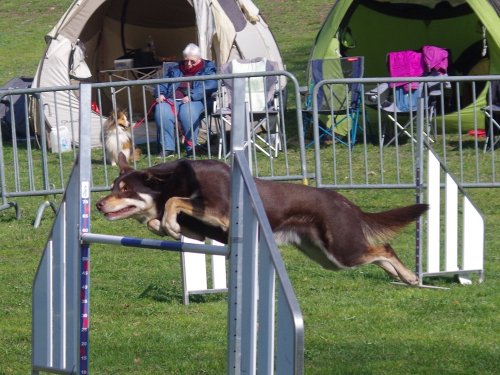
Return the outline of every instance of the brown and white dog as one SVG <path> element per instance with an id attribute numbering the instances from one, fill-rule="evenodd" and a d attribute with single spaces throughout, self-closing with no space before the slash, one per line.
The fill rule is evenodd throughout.
<path id="1" fill-rule="evenodd" d="M 133 150 L 131 130 L 130 122 L 128 120 L 126 111 L 122 110 L 112 111 L 104 124 L 105 150 L 107 159 L 111 164 L 113 166 L 117 165 L 118 159 L 118 155 L 122 152 L 126 158 L 127 162 L 131 161 L 133 156 L 135 161 L 140 158 L 140 149 L 137 148 Z"/>
<path id="2" fill-rule="evenodd" d="M 392 277 L 411 285 L 418 284 L 418 277 L 400 261 L 388 240 L 406 225 L 414 221 L 429 208 L 424 204 L 417 204 L 378 213 L 367 213 L 335 191 L 295 184 L 254 179 L 271 226 L 278 244 L 291 243 L 326 269 L 339 270 L 372 263 L 381 267 Z M 230 168 L 222 162 L 211 160 L 179 160 L 136 171 L 128 165 L 122 154 L 119 158 L 120 174 L 114 182 L 110 194 L 97 202 L 96 207 L 109 220 L 134 218 L 147 225 L 150 230 L 160 235 L 169 235 L 177 239 L 182 234 L 192 238 L 203 239 L 207 237 L 227 244 L 229 224 Z"/>

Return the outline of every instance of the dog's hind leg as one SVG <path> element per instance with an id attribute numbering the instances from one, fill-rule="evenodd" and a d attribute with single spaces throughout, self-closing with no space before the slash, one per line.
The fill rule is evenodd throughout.
<path id="1" fill-rule="evenodd" d="M 371 246 L 367 249 L 367 253 L 363 257 L 363 261 L 367 264 L 372 263 L 377 265 L 383 269 L 392 277 L 398 278 L 410 285 L 417 285 L 419 281 L 417 276 L 411 271 L 400 261 L 392 247 L 388 244 L 379 245 Z"/>
<path id="2" fill-rule="evenodd" d="M 372 263 L 382 268 L 391 278 L 392 278 L 396 280 L 400 280 L 400 278 L 396 270 L 389 261 L 383 260 L 377 260 Z"/>

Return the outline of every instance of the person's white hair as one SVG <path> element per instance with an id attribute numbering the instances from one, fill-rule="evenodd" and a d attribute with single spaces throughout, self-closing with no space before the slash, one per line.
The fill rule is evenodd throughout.
<path id="1" fill-rule="evenodd" d="M 183 52 L 183 56 L 185 57 L 189 56 L 200 57 L 201 59 L 201 51 L 199 47 L 195 44 L 194 43 L 190 43 L 184 48 Z"/>

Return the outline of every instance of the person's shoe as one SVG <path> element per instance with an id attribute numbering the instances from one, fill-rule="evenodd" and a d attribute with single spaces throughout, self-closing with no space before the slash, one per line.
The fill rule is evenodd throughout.
<path id="1" fill-rule="evenodd" d="M 195 147 L 195 150 L 196 156 L 200 156 L 208 154 L 207 153 L 206 146 L 197 144 Z M 192 158 L 194 154 L 193 149 L 191 146 L 186 146 L 185 151 L 186 149 L 186 157 L 188 158 Z"/>
<path id="2" fill-rule="evenodd" d="M 162 150 L 157 156 L 157 158 L 173 158 L 175 156 L 175 152 L 171 150 Z"/>
<path id="3" fill-rule="evenodd" d="M 194 154 L 193 156 L 193 148 L 191 147 L 187 147 L 185 148 L 186 154 L 186 158 L 193 158 Z"/>

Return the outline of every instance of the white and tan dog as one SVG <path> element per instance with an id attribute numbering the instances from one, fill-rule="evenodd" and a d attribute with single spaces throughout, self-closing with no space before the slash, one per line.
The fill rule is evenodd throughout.
<path id="1" fill-rule="evenodd" d="M 128 120 L 126 111 L 122 110 L 112 111 L 108 117 L 104 125 L 105 145 L 106 158 L 111 164 L 113 166 L 117 165 L 118 161 L 118 155 L 122 152 L 125 156 L 128 163 L 133 159 L 137 161 L 140 156 L 140 149 L 137 148 L 133 151 L 131 128 L 130 122 Z"/>

